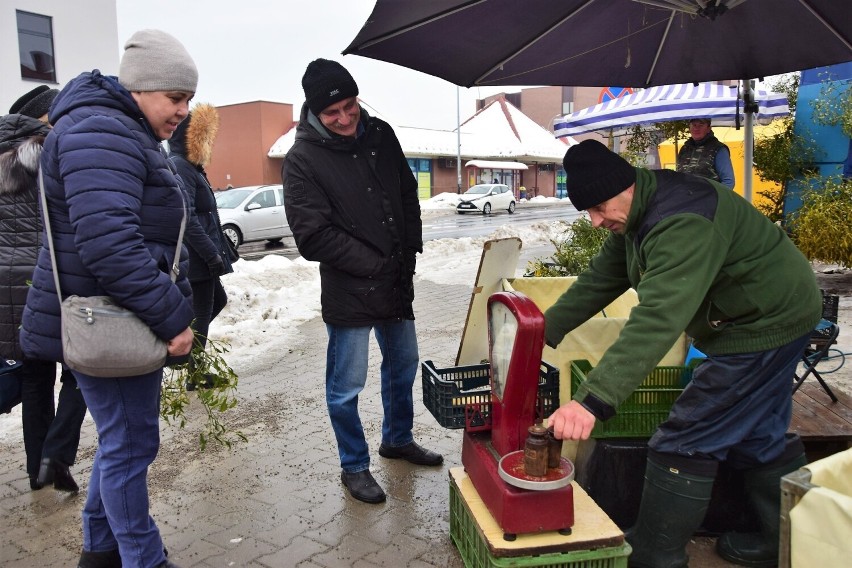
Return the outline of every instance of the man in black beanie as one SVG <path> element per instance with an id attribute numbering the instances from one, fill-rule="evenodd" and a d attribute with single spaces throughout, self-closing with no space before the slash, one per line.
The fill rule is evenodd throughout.
<path id="1" fill-rule="evenodd" d="M 651 372 L 684 331 L 708 358 L 698 365 L 691 380 L 649 442 L 643 495 L 635 525 L 625 535 L 632 548 L 631 567 L 687 567 L 686 545 L 705 515 L 719 461 L 743 471 L 750 504 L 760 518 L 762 531 L 751 534 L 726 533 L 716 542 L 719 555 L 734 563 L 757 566 L 777 564 L 779 536 L 780 477 L 805 464 L 804 448 L 798 436 L 786 436 L 792 413 L 792 377 L 812 330 L 821 318 L 822 299 L 811 266 L 780 227 L 776 226 L 738 195 L 719 183 L 675 171 L 635 168 L 597 141 L 587 140 L 570 148 L 563 159 L 569 199 L 578 209 L 587 211 L 594 225 L 612 231 L 588 267 L 545 314 L 545 342 L 556 349 L 565 335 L 599 312 L 629 288 L 635 288 L 638 298 L 620 335 L 568 401 L 547 419 L 560 439 L 587 440 L 597 420 L 606 421 Z"/>
<path id="2" fill-rule="evenodd" d="M 418 445 L 413 438 L 413 384 L 419 363 L 413 308 L 416 254 L 422 251 L 422 229 L 417 184 L 391 126 L 371 116 L 358 104 L 358 86 L 346 68 L 334 61 L 319 58 L 308 65 L 302 81 L 305 97 L 294 145 L 287 154 L 282 169 L 286 215 L 300 253 L 305 259 L 320 262 L 322 315 L 329 335 L 326 375 L 326 401 L 339 452 L 343 483 L 354 498 L 369 503 L 382 503 L 387 496 L 369 472 L 370 456 L 358 410 L 358 397 L 367 379 L 369 339 L 372 329 L 382 353 L 381 388 L 384 415 L 379 455 L 391 459 L 403 459 L 418 465 L 440 466 L 443 457 Z"/>

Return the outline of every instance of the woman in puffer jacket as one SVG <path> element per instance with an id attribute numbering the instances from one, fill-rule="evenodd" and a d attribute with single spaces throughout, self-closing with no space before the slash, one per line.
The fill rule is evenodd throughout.
<path id="1" fill-rule="evenodd" d="M 46 113 L 59 91 L 42 85 L 21 96 L 10 108 L 10 114 L 0 118 L 0 268 L 0 287 L 3 291 L 0 306 L 0 355 L 22 361 L 16 373 L 21 381 L 22 420 L 27 472 L 31 489 L 36 491 L 51 482 L 60 491 L 75 492 L 79 489 L 69 469 L 75 463 L 80 437 L 80 429 L 86 413 L 85 403 L 72 373 L 64 368 L 62 372 L 58 406 L 55 401 L 56 362 L 24 357 L 19 344 L 19 330 L 27 294 L 41 243 L 42 224 L 39 209 L 38 170 L 43 141 L 50 130 Z"/>
<path id="2" fill-rule="evenodd" d="M 202 103 L 196 105 L 186 120 L 180 124 L 169 142 L 170 154 L 175 164 L 188 200 L 191 216 L 184 238 L 189 254 L 190 263 L 188 277 L 192 287 L 195 318 L 193 325 L 197 340 L 203 348 L 206 344 L 210 324 L 226 305 L 228 298 L 220 279 L 221 275 L 233 272 L 231 261 L 222 231 L 215 197 L 203 167 L 210 162 L 219 121 L 218 112 L 212 105 Z M 186 389 L 194 391 L 196 387 L 209 388 L 216 386 L 216 377 L 207 374 L 199 381 L 187 380 Z"/>
<path id="3" fill-rule="evenodd" d="M 182 220 L 186 213 L 184 195 L 161 141 L 169 139 L 186 115 L 197 84 L 197 68 L 184 47 L 176 38 L 157 30 L 141 30 L 125 43 L 118 79 L 96 71 L 83 73 L 68 83 L 55 99 L 48 118 L 54 127 L 45 140 L 41 168 L 62 296 L 110 296 L 119 305 L 135 313 L 168 347 L 169 356 L 187 355 L 193 342 L 191 289 L 185 275 L 189 262 L 182 260 L 176 282 L 170 278 Z M 163 368 L 143 375 L 119 378 L 93 377 L 72 368 L 97 429 L 98 444 L 82 515 L 83 547 L 79 568 L 122 566 L 126 568 L 170 567 L 157 526 L 149 514 L 147 472 L 159 449 L 159 410 Z M 41 248 L 23 316 L 21 344 L 26 355 L 61 362 L 59 305 L 47 242 Z"/>

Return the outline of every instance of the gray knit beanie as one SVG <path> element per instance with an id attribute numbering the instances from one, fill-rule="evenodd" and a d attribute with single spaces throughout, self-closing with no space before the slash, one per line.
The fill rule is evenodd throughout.
<path id="1" fill-rule="evenodd" d="M 147 29 L 135 32 L 124 45 L 125 52 L 121 60 L 119 72 L 119 82 L 131 92 L 170 91 L 196 92 L 198 79 L 198 71 L 191 57 L 182 43 L 172 36 L 160 30 Z"/>

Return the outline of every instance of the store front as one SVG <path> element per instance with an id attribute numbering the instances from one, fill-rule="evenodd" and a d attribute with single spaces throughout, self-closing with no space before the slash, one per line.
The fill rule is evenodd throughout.
<path id="1" fill-rule="evenodd" d="M 468 188 L 478 184 L 487 184 L 491 183 L 507 185 L 513 192 L 518 200 L 521 177 L 521 171 L 527 170 L 528 166 L 522 163 L 516 162 L 507 162 L 483 160 L 471 160 L 466 163 L 465 167 L 467 171 Z"/>

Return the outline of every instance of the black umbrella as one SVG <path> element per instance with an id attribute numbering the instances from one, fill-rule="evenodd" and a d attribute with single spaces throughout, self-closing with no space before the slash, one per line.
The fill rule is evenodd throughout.
<path id="1" fill-rule="evenodd" d="M 460 86 L 491 85 L 554 85 L 638 87 L 730 79 L 752 79 L 852 60 L 852 1 L 843 0 L 378 0 L 368 21 L 344 52 L 390 62 L 440 77 Z"/>

